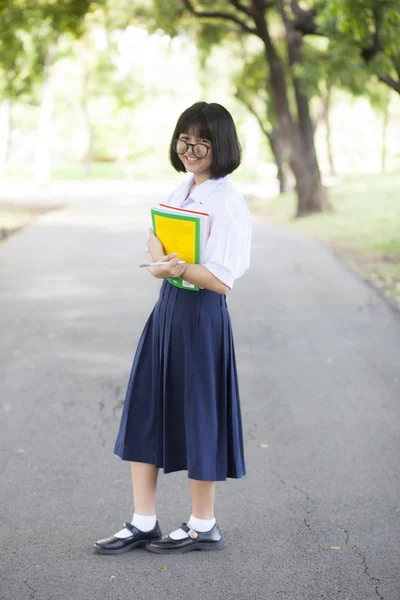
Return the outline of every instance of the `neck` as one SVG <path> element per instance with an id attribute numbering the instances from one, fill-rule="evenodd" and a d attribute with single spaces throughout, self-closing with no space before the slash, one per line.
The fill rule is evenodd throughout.
<path id="1" fill-rule="evenodd" d="M 196 187 L 198 186 L 205 181 L 210 178 L 211 173 L 203 173 L 205 174 L 194 175 L 194 184 Z"/>

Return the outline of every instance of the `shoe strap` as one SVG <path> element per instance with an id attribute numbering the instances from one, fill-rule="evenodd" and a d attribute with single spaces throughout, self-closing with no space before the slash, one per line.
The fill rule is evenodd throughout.
<path id="1" fill-rule="evenodd" d="M 184 531 L 188 534 L 188 536 L 194 540 L 198 537 L 198 533 L 195 530 L 191 529 L 185 522 L 183 524 L 182 522 L 181 529 Z"/>
<path id="2" fill-rule="evenodd" d="M 138 532 L 138 529 L 134 526 L 133 526 L 131 522 L 124 522 L 123 524 L 125 528 L 129 530 L 134 534 Z"/>

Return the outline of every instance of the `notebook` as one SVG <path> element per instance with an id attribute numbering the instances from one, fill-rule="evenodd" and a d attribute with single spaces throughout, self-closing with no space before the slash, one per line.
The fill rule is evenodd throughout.
<path id="1" fill-rule="evenodd" d="M 177 252 L 179 258 L 190 264 L 203 264 L 205 259 L 205 249 L 210 230 L 210 219 L 209 214 L 191 210 L 161 204 L 151 209 L 151 213 L 153 228 L 155 233 L 160 240 L 166 254 Z M 181 279 L 167 278 L 170 283 L 178 287 L 194 291 L 198 291 L 201 288 Z"/>

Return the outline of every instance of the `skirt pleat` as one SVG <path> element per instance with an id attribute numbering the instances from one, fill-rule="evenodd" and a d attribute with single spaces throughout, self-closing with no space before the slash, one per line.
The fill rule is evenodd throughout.
<path id="1" fill-rule="evenodd" d="M 114 452 L 124 460 L 149 463 L 164 469 L 165 473 L 187 470 L 189 479 L 216 481 L 242 477 L 245 472 L 240 404 L 233 336 L 225 296 L 206 290 L 195 292 L 178 288 L 164 280 L 158 300 L 144 328 L 138 344 L 128 384 L 127 392 Z"/>

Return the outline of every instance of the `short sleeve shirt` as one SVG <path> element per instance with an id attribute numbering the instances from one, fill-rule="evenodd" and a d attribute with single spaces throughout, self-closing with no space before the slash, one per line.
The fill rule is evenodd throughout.
<path id="1" fill-rule="evenodd" d="M 171 195 L 166 204 L 177 207 L 209 213 L 210 217 L 210 234 L 206 246 L 204 266 L 221 281 L 231 289 L 236 278 L 240 278 L 249 267 L 252 224 L 250 214 L 245 201 L 228 179 L 228 177 L 207 180 L 194 189 L 189 196 L 189 191 L 194 182 L 193 177 L 181 184 Z"/>

